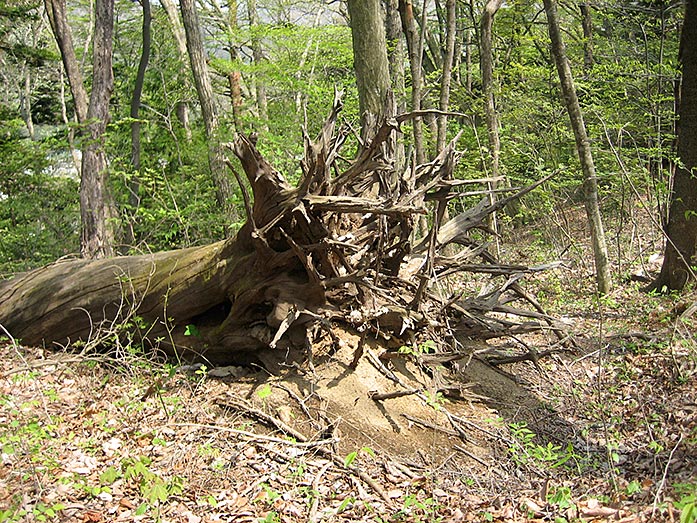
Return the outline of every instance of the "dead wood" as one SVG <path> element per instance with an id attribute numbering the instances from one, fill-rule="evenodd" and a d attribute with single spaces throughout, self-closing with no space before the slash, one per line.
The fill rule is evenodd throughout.
<path id="1" fill-rule="evenodd" d="M 468 338 L 488 339 L 544 329 L 561 332 L 562 328 L 519 285 L 524 275 L 547 268 L 500 263 L 486 248 L 487 217 L 549 178 L 490 204 L 487 198 L 443 224 L 445 205 L 478 181 L 453 179 L 457 162 L 456 137 L 433 161 L 396 172 L 391 161 L 390 137 L 410 115 L 385 121 L 346 168 L 338 153 L 350 133 L 336 128 L 341 105 L 339 98 L 317 139 L 305 138 L 305 156 L 301 164 L 302 178 L 295 188 L 260 155 L 253 141 L 240 133 L 228 147 L 238 159 L 252 194 L 242 185 L 247 221 L 234 239 L 183 250 L 94 261 L 82 260 L 62 261 L 0 283 L 0 324 L 25 344 L 46 344 L 124 347 L 128 343 L 143 343 L 172 355 L 204 358 L 218 363 L 254 361 L 277 363 L 339 342 L 332 329 L 337 321 L 367 336 L 383 339 L 389 347 L 414 346 L 431 339 L 437 352 L 457 351 Z M 474 273 L 486 274 L 477 291 L 442 292 L 443 288 Z M 424 239 L 415 237 L 416 216 L 428 214 L 432 229 Z M 454 243 L 460 247 L 448 257 L 443 249 Z M 238 181 L 243 179 L 230 162 Z"/>

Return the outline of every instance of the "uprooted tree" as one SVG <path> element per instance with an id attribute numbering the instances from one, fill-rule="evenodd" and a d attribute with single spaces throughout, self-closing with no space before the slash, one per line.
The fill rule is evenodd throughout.
<path id="1" fill-rule="evenodd" d="M 174 354 L 217 362 L 264 361 L 264 354 L 286 354 L 310 351 L 321 339 L 339 343 L 333 328 L 339 324 L 367 336 L 384 339 L 389 347 L 397 347 L 430 339 L 455 348 L 466 338 L 491 338 L 542 329 L 558 330 L 558 326 L 518 283 L 525 274 L 538 269 L 498 263 L 474 229 L 486 232 L 487 216 L 535 187 L 528 187 L 489 206 L 487 198 L 446 223 L 440 223 L 449 200 L 478 193 L 467 184 L 486 182 L 453 179 L 458 154 L 453 140 L 433 161 L 397 172 L 390 161 L 388 138 L 413 114 L 384 120 L 371 141 L 361 144 L 353 162 L 342 158 L 339 151 L 351 132 L 337 125 L 341 104 L 339 96 L 318 138 L 312 142 L 305 132 L 305 153 L 299 185 L 293 188 L 257 151 L 254 140 L 240 133 L 229 146 L 239 159 L 251 189 L 251 196 L 233 164 L 229 163 L 243 190 L 247 220 L 235 238 L 204 246 L 175 251 L 98 260 L 66 260 L 0 282 L 0 326 L 24 344 L 108 344 L 125 337 Z M 445 292 L 442 285 L 447 278 L 464 271 L 490 275 L 478 292 Z M 415 218 L 431 209 L 430 234 L 414 241 Z M 456 254 L 445 256 L 442 248 L 457 243 Z"/>

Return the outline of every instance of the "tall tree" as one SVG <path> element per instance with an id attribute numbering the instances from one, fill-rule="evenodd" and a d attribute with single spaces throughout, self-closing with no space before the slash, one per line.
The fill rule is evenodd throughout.
<path id="1" fill-rule="evenodd" d="M 367 138 L 376 131 L 381 117 L 385 116 L 385 111 L 391 91 L 384 22 L 381 10 L 381 0 L 348 0 L 348 9 L 352 33 L 355 72 L 359 98 L 359 104 L 362 132 L 362 137 Z"/>
<path id="2" fill-rule="evenodd" d="M 673 177 L 669 214 L 666 227 L 667 242 L 664 259 L 660 274 L 650 287 L 660 291 L 683 289 L 690 277 L 695 278 L 695 273 L 691 266 L 691 260 L 695 253 L 697 242 L 697 49 L 697 0 L 687 0 L 680 44 L 680 63 L 682 67 L 682 76 L 680 94 L 677 148 L 678 162 Z"/>
<path id="3" fill-rule="evenodd" d="M 259 22 L 259 18 L 256 5 L 256 0 L 247 0 L 247 7 L 249 23 L 251 35 L 251 44 L 253 61 L 258 71 L 260 67 L 264 62 L 264 56 L 261 43 Z M 268 104 L 265 80 L 258 73 L 255 78 L 256 101 L 258 110 L 258 115 L 262 130 L 268 130 Z"/>
<path id="4" fill-rule="evenodd" d="M 139 176 L 139 171 L 141 167 L 141 142 L 140 138 L 141 124 L 139 118 L 142 94 L 145 76 L 150 56 L 151 40 L 151 11 L 150 0 L 140 0 L 143 12 L 142 33 L 142 43 L 140 59 L 131 100 L 130 115 L 132 120 L 131 127 L 131 156 L 133 168 L 135 172 L 134 177 L 129 186 L 129 203 L 134 207 L 138 206 Z"/>
<path id="5" fill-rule="evenodd" d="M 544 0 L 545 11 L 547 16 L 549 36 L 551 40 L 551 50 L 556 66 L 563 96 L 575 138 L 576 148 L 584 178 L 583 186 L 586 212 L 590 227 L 592 245 L 595 261 L 597 288 L 601 294 L 608 293 L 612 287 L 607 248 L 598 199 L 598 188 L 596 171 L 585 124 L 576 92 L 573 77 L 562 38 L 556 0 Z"/>
<path id="6" fill-rule="evenodd" d="M 216 188 L 216 195 L 218 203 L 231 218 L 235 219 L 235 211 L 232 201 L 232 189 L 227 173 L 224 156 L 219 135 L 219 124 L 218 113 L 211 82 L 198 17 L 194 0 L 180 0 L 181 13 L 186 36 L 188 53 L 200 104 L 208 143 L 208 149 L 209 165 Z"/>
<path id="7" fill-rule="evenodd" d="M 172 32 L 176 42 L 178 51 L 182 65 L 188 64 L 188 56 L 185 33 L 175 5 L 173 0 L 160 0 L 162 5 L 165 10 L 171 26 Z M 184 128 L 187 141 L 191 141 L 192 136 L 189 119 L 189 105 L 187 100 L 180 100 L 177 105 L 177 116 Z M 190 84 L 189 75 L 184 75 L 185 81 L 187 88 Z"/>
<path id="8" fill-rule="evenodd" d="M 452 72 L 455 50 L 456 28 L 456 0 L 446 0 L 446 35 L 445 50 L 443 62 L 440 97 L 439 104 L 439 109 L 444 112 L 448 112 L 450 97 L 450 89 L 452 77 Z M 439 151 L 445 147 L 447 126 L 447 115 L 439 115 L 438 120 L 437 146 L 436 150 Z"/>
<path id="9" fill-rule="evenodd" d="M 399 0 L 399 9 L 402 25 L 406 40 L 411 74 L 411 107 L 413 111 L 418 111 L 421 109 L 422 87 L 422 63 L 423 49 L 421 43 L 424 41 L 420 39 L 414 12 L 413 4 L 411 0 Z M 422 124 L 422 119 L 418 117 L 413 120 L 413 135 L 416 160 L 417 164 L 424 163 L 426 157 Z"/>
<path id="10" fill-rule="evenodd" d="M 81 224 L 81 253 L 84 257 L 93 258 L 109 257 L 114 254 L 118 216 L 115 204 L 109 190 L 107 157 L 104 148 L 104 136 L 109 117 L 109 102 L 113 87 L 112 55 L 114 15 L 114 0 L 96 0 L 95 7 L 92 76 L 92 88 L 89 100 L 72 41 L 72 33 L 69 25 L 65 0 L 44 0 L 51 26 L 59 48 L 70 86 L 78 119 L 83 128 L 83 139 L 80 194 Z"/>

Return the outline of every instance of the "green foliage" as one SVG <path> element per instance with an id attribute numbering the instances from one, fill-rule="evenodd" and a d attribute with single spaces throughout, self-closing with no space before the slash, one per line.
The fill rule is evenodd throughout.
<path id="1" fill-rule="evenodd" d="M 51 173 L 48 167 L 50 155 L 61 146 L 60 142 L 50 139 L 39 142 L 20 137 L 20 131 L 24 124 L 9 111 L 0 107 L 0 205 L 0 274 L 32 268 L 46 263 L 64 255 L 78 251 L 79 214 L 77 191 L 77 181 L 71 178 Z"/>

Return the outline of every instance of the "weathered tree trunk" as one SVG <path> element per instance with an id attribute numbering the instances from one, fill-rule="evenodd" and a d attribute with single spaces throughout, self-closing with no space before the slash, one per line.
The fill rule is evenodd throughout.
<path id="1" fill-rule="evenodd" d="M 682 290 L 690 278 L 695 278 L 695 273 L 691 266 L 691 261 L 697 247 L 697 176 L 694 172 L 697 168 L 697 0 L 687 0 L 686 5 L 685 18 L 683 24 L 680 48 L 680 60 L 682 67 L 682 76 L 679 111 L 677 150 L 679 161 L 674 173 L 668 220 L 666 228 L 667 241 L 664 260 L 659 276 L 652 284 L 650 288 L 663 292 L 671 290 Z"/>
<path id="2" fill-rule="evenodd" d="M 113 347 L 134 340 L 167 352 L 219 362 L 267 361 L 328 343 L 339 343 L 332 330 L 336 322 L 383 341 L 391 348 L 432 339 L 445 352 L 462 336 L 488 338 L 545 328 L 554 323 L 521 288 L 517 281 L 533 268 L 499 264 L 486 250 L 486 246 L 475 243 L 468 232 L 483 225 L 488 214 L 506 205 L 507 197 L 493 207 L 485 200 L 438 229 L 438 218 L 429 236 L 412 248 L 409 243 L 415 216 L 425 212 L 425 200 L 445 200 L 472 193 L 452 190 L 463 185 L 483 182 L 452 180 L 456 156 L 454 141 L 432 162 L 414 168 L 400 184 L 369 198 L 364 188 L 385 183 L 393 169 L 384 154 L 383 144 L 409 115 L 396 118 L 378 128 L 374 140 L 365 144 L 348 168 L 341 168 L 340 149 L 348 132 L 334 132 L 340 105 L 338 100 L 316 142 L 306 141 L 300 186 L 294 188 L 262 158 L 251 140 L 240 134 L 231 146 L 241 163 L 254 197 L 243 190 L 247 221 L 235 238 L 211 245 L 177 251 L 93 261 L 64 261 L 0 282 L 0 325 L 25 344 L 85 342 L 88 348 L 99 346 Z M 488 274 L 484 290 L 475 296 L 441 296 L 433 283 L 461 270 Z M 442 247 L 454 242 L 464 247 L 455 257 L 440 256 Z M 535 310 L 527 311 L 514 302 L 531 304 Z"/>
<path id="3" fill-rule="evenodd" d="M 112 67 L 113 30 L 114 22 L 114 0 L 97 0 L 95 4 L 95 32 L 93 46 L 93 61 L 92 86 L 86 124 L 87 145 L 83 146 L 80 194 L 81 222 L 81 252 L 84 257 L 93 258 L 109 257 L 113 255 L 116 241 L 116 232 L 119 219 L 117 210 L 110 192 L 108 180 L 108 164 L 104 144 L 104 137 L 109 118 L 109 105 L 114 81 Z"/>
<path id="4" fill-rule="evenodd" d="M 194 0 L 181 0 L 180 5 L 187 42 L 187 47 L 192 71 L 201 108 L 208 144 L 209 165 L 212 177 L 216 187 L 216 197 L 219 205 L 233 221 L 236 213 L 232 201 L 232 190 L 225 166 L 225 161 L 219 134 L 219 120 L 208 68 L 206 55 L 203 43 L 196 6 Z"/>
<path id="5" fill-rule="evenodd" d="M 590 227 L 592 245 L 595 261 L 597 288 L 602 295 L 611 291 L 612 285 L 607 248 L 598 199 L 598 183 L 589 140 L 575 88 L 572 74 L 562 39 L 557 9 L 556 0 L 544 0 L 545 11 L 548 19 L 548 28 L 552 46 L 552 53 L 557 69 L 560 80 L 561 88 L 575 138 L 577 152 L 579 157 L 584 179 L 583 187 L 585 200 L 585 208 Z"/>

